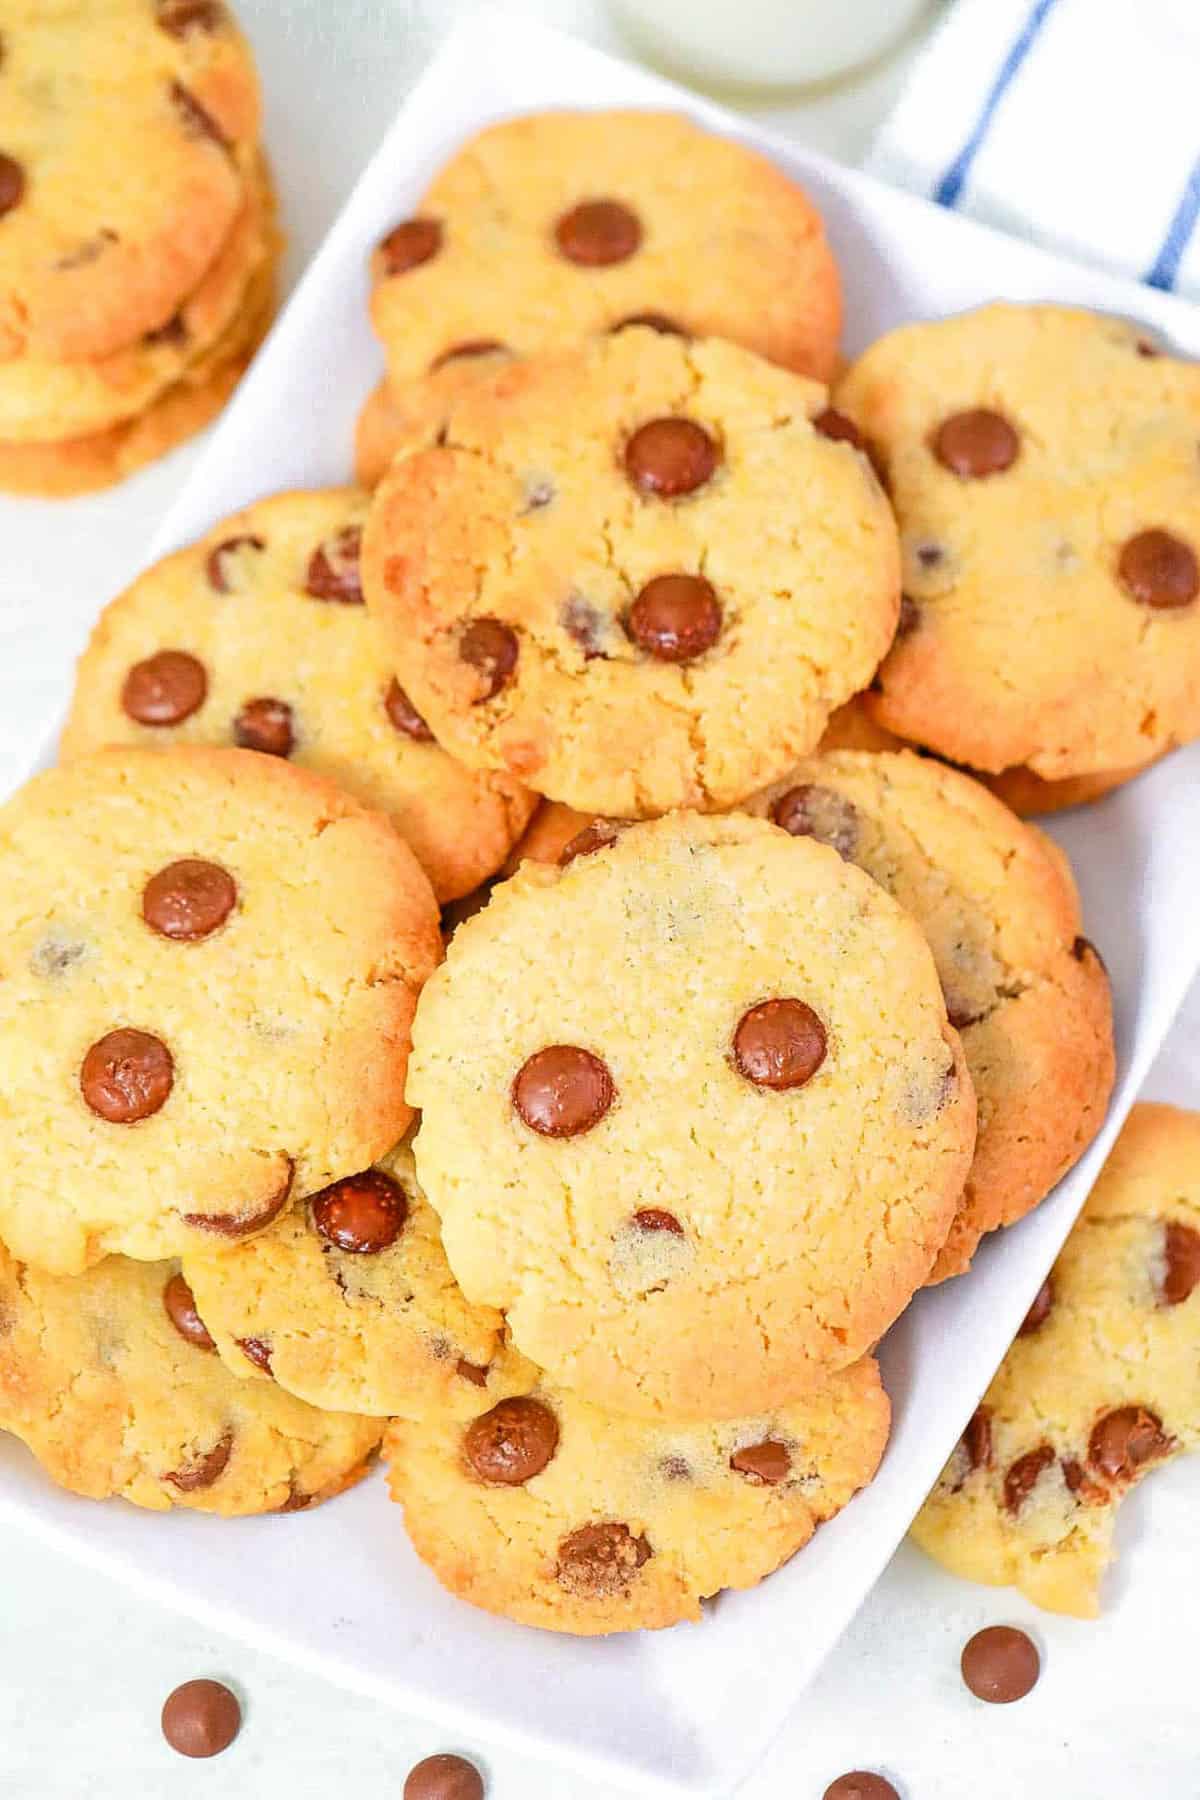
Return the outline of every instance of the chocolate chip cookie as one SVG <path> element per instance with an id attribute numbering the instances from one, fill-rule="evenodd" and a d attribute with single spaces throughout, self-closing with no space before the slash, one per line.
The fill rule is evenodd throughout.
<path id="1" fill-rule="evenodd" d="M 608 1409 L 664 1418 L 716 1419 L 787 1404 L 872 1345 L 928 1275 L 959 1203 L 975 1137 L 975 1097 L 921 931 L 880 886 L 825 845 L 792 837 L 764 820 L 681 813 L 627 831 L 559 868 L 527 861 L 458 932 L 418 1008 L 407 1096 L 424 1113 L 415 1143 L 419 1179 L 441 1219 L 447 1258 L 468 1298 L 505 1309 L 515 1345 L 559 1382 Z"/>
<path id="2" fill-rule="evenodd" d="M 61 753 L 67 759 L 109 743 L 235 743 L 282 757 L 335 779 L 349 794 L 388 814 L 428 874 L 440 902 L 465 894 L 496 870 L 523 829 L 534 807 L 534 796 L 504 773 L 467 770 L 440 749 L 422 717 L 394 678 L 376 626 L 362 603 L 358 551 L 367 497 L 351 488 L 276 495 L 216 524 L 203 539 L 152 567 L 103 612 L 81 661 Z M 147 697 L 136 671 L 183 654 L 203 673 L 203 694 Z"/>
<path id="3" fill-rule="evenodd" d="M 1196 479 L 1196 444 L 1200 426 L 1200 367 L 1158 353 L 1136 326 L 1111 317 L 1053 306 L 993 305 L 965 315 L 893 331 L 864 354 L 838 386 L 837 403 L 868 441 L 889 487 L 902 535 L 906 600 L 897 638 L 865 703 L 884 727 L 991 774 L 1021 764 L 1048 781 L 1132 769 L 1200 733 L 1200 486 Z"/>
<path id="4" fill-rule="evenodd" d="M 917 920 L 933 951 L 951 1022 L 959 1031 L 978 1103 L 978 1134 L 973 1162 L 953 1225 L 933 1267 L 931 1281 L 965 1271 L 982 1235 L 1026 1215 L 1078 1159 L 1102 1123 L 1115 1074 L 1110 993 L 1103 962 L 1083 933 L 1078 893 L 1066 858 L 1035 827 L 1024 825 L 973 779 L 935 760 L 908 752 L 835 751 L 809 758 L 746 806 L 794 835 L 825 842 L 876 879 Z"/>
<path id="5" fill-rule="evenodd" d="M 722 1589 L 752 1587 L 788 1559 L 874 1475 L 886 1442 L 890 1410 L 874 1360 L 864 1357 L 805 1400 L 716 1424 L 665 1424 L 612 1415 L 544 1379 L 526 1396 L 506 1399 L 467 1425 L 444 1417 L 419 1422 L 393 1421 L 385 1438 L 391 1488 L 417 1552 L 452 1593 L 486 1610 L 548 1629 L 586 1635 L 665 1626 L 701 1616 L 701 1601 Z"/>
<path id="6" fill-rule="evenodd" d="M 108 750 L 36 777 L 0 810 L 0 1145 L 7 1174 L 0 1195 L 0 1237 L 20 1260 L 57 1273 L 78 1272 L 113 1250 L 154 1261 L 201 1243 L 236 1240 L 266 1226 L 287 1204 L 367 1166 L 402 1134 L 411 1114 L 403 1093 L 410 1023 L 418 990 L 440 956 L 436 908 L 427 878 L 389 824 L 310 772 L 247 751 L 180 747 Z M 127 678 L 143 711 L 200 704 L 204 667 L 183 652 L 165 652 Z"/>
<path id="7" fill-rule="evenodd" d="M 97 1500 L 117 1495 L 155 1511 L 177 1506 L 226 1516 L 300 1509 L 337 1494 L 360 1478 L 381 1436 L 383 1420 L 315 1410 L 272 1386 L 239 1382 L 219 1361 L 173 1263 L 140 1263 L 113 1255 L 81 1275 L 54 1275 L 23 1265 L 0 1248 L 0 1427 L 23 1439 L 55 1483 Z"/>
<path id="8" fill-rule="evenodd" d="M 1130 1487 L 1166 1459 L 1200 1447 L 1200 1364 L 1195 1353 L 1200 1322 L 1200 1114 L 1144 1102 L 1133 1109 L 1076 1226 L 994 1380 L 911 1530 L 917 1543 L 952 1572 L 980 1582 L 1015 1585 L 1040 1607 L 1081 1617 L 1097 1616 L 1102 1575 L 1113 1556 L 1117 1506 Z"/>
<path id="9" fill-rule="evenodd" d="M 684 805 L 719 811 L 775 777 L 817 742 L 832 710 L 865 684 L 891 639 L 899 612 L 895 524 L 865 455 L 824 429 L 825 390 L 727 343 L 667 337 L 640 327 L 554 357 L 509 364 L 473 382 L 451 409 L 436 442 L 400 455 L 375 494 L 364 535 L 363 584 L 403 688 L 446 748 L 472 766 L 500 769 L 575 808 L 619 815 L 653 814 Z"/>
<path id="10" fill-rule="evenodd" d="M 833 374 L 841 319 L 840 282 L 819 214 L 804 191 L 759 153 L 695 126 L 678 113 L 642 111 L 546 112 L 501 122 L 472 137 L 440 172 L 412 215 L 391 227 L 373 253 L 371 315 L 397 389 L 447 359 L 499 344 L 520 355 L 552 349 L 637 320 L 660 332 L 727 338 L 789 368 L 827 381 Z"/>

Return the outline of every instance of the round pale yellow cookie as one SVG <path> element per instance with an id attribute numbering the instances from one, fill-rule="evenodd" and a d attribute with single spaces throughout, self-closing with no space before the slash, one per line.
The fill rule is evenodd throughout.
<path id="1" fill-rule="evenodd" d="M 114 1250 L 152 1261 L 207 1241 L 235 1240 L 269 1223 L 289 1202 L 367 1166 L 402 1134 L 411 1114 L 402 1094 L 415 995 L 440 956 L 436 907 L 427 879 L 388 823 L 312 773 L 245 751 L 180 747 L 109 750 L 37 776 L 0 810 L 0 1157 L 0 1237 L 19 1259 L 55 1272 L 77 1272 Z M 177 694 L 195 672 L 183 659 L 140 676 L 144 690 Z"/>
<path id="2" fill-rule="evenodd" d="M 561 869 L 527 861 L 456 934 L 418 1009 L 407 1097 L 424 1111 L 415 1146 L 421 1184 L 441 1218 L 447 1258 L 468 1298 L 505 1309 L 514 1344 L 556 1380 L 609 1409 L 656 1417 L 719 1418 L 785 1405 L 874 1344 L 928 1274 L 954 1216 L 974 1144 L 975 1100 L 927 946 L 917 926 L 875 882 L 818 842 L 797 840 L 760 819 L 683 814 L 639 826 Z"/>
<path id="3" fill-rule="evenodd" d="M 952 1572 L 984 1583 L 1017 1585 L 1033 1602 L 1052 1611 L 1093 1618 L 1099 1612 L 1101 1579 L 1113 1556 L 1117 1507 L 1130 1486 L 1164 1461 L 1200 1446 L 1200 1114 L 1145 1102 L 1134 1108 L 1067 1243 L 975 1415 L 911 1530 L 917 1543 Z"/>
<path id="4" fill-rule="evenodd" d="M 893 331 L 861 356 L 838 386 L 837 402 L 867 440 L 888 485 L 902 535 L 906 599 L 897 639 L 864 703 L 880 724 L 953 760 L 993 774 L 1020 764 L 1047 781 L 1134 769 L 1200 733 L 1200 485 L 1196 480 L 1196 445 L 1200 429 L 1200 367 L 1156 352 L 1136 326 L 1107 316 L 1053 306 L 996 304 L 971 313 Z"/>
<path id="5" fill-rule="evenodd" d="M 892 637 L 898 614 L 898 562 L 893 518 L 864 454 L 824 432 L 825 391 L 726 342 L 694 342 L 632 328 L 573 352 L 504 366 L 474 378 L 444 414 L 437 440 L 399 455 L 374 496 L 364 537 L 363 584 L 401 683 L 446 748 L 472 766 L 502 769 L 575 809 L 626 815 L 659 813 L 681 805 L 720 811 L 775 776 L 816 744 L 831 712 L 867 681 Z"/>
<path id="6" fill-rule="evenodd" d="M 784 1563 L 875 1474 L 888 1436 L 889 1407 L 874 1360 L 864 1357 L 802 1402 L 715 1424 L 667 1425 L 612 1415 L 544 1380 L 526 1396 L 505 1400 L 467 1426 L 447 1418 L 392 1422 L 385 1438 L 391 1493 L 401 1503 L 413 1546 L 451 1593 L 489 1611 L 547 1629 L 586 1635 L 665 1626 L 701 1616 L 701 1601 L 723 1589 L 752 1587 Z"/>
<path id="7" fill-rule="evenodd" d="M 352 488 L 275 495 L 217 523 L 201 540 L 152 567 L 103 612 L 81 661 L 61 749 L 65 759 L 110 743 L 234 743 L 274 753 L 332 778 L 363 803 L 387 813 L 428 874 L 440 902 L 467 893 L 499 867 L 531 815 L 536 798 L 508 775 L 465 769 L 441 749 L 392 676 L 376 624 L 363 607 L 357 553 L 367 498 Z M 167 652 L 189 654 L 204 670 L 205 694 L 192 710 L 143 704 L 129 689 L 130 671 Z"/>
<path id="8" fill-rule="evenodd" d="M 979 1106 L 975 1156 L 955 1220 L 932 1271 L 932 1281 L 964 1272 L 983 1234 L 1014 1222 L 1035 1207 L 1085 1150 L 1102 1122 L 1115 1074 L 1110 993 L 1103 963 L 1082 932 L 1079 898 L 1067 859 L 1036 829 L 1021 823 L 977 782 L 933 758 L 902 752 L 838 751 L 807 759 L 746 807 L 794 834 L 827 843 L 878 881 L 917 920 L 933 951 L 951 1022 L 959 1032 Z"/>
<path id="9" fill-rule="evenodd" d="M 840 282 L 819 214 L 804 191 L 758 153 L 693 125 L 680 114 L 644 111 L 546 112 L 493 125 L 467 142 L 437 176 L 411 217 L 387 232 L 373 257 L 371 315 L 396 386 L 423 375 L 453 352 L 497 342 L 520 355 L 554 349 L 633 319 L 651 320 L 656 329 L 731 339 L 782 365 L 826 381 L 833 375 L 841 320 Z"/>
<path id="10" fill-rule="evenodd" d="M 186 1254 L 182 1268 L 196 1307 L 223 1360 L 236 1374 L 270 1379 L 313 1405 L 375 1415 L 468 1417 L 531 1385 L 537 1373 L 502 1342 L 503 1317 L 493 1309 L 466 1302 L 445 1260 L 437 1218 L 420 1190 L 407 1143 L 369 1170 L 343 1179 L 295 1206 L 262 1233 L 240 1245 L 198 1248 Z"/>
<path id="11" fill-rule="evenodd" d="M 139 1263 L 114 1255 L 80 1276 L 53 1275 L 21 1264 L 0 1248 L 0 1427 L 21 1437 L 56 1484 L 96 1500 L 117 1495 L 151 1510 L 181 1507 L 228 1516 L 301 1509 L 341 1492 L 363 1475 L 384 1421 L 315 1410 L 272 1386 L 238 1382 L 212 1351 L 172 1263 Z"/>

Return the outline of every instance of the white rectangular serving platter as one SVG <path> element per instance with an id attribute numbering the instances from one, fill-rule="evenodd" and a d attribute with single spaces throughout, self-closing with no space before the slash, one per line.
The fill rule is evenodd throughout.
<path id="1" fill-rule="evenodd" d="M 761 1754 L 886 1564 L 1020 1322 L 1148 1069 L 1200 961 L 1193 820 L 1200 764 L 1197 744 L 1100 804 L 1051 825 L 1073 858 L 1084 896 L 1086 929 L 1103 951 L 1115 984 L 1119 1088 L 1103 1134 L 1077 1169 L 1032 1219 L 988 1244 L 970 1275 L 920 1297 L 885 1341 L 881 1358 L 895 1413 L 893 1437 L 878 1480 L 786 1568 L 757 1590 L 717 1600 L 700 1625 L 604 1641 L 558 1638 L 493 1619 L 447 1597 L 414 1557 L 379 1477 L 310 1515 L 227 1522 L 182 1512 L 157 1517 L 117 1502 L 90 1504 L 51 1487 L 19 1443 L 0 1439 L 0 1515 L 209 1624 L 455 1731 L 557 1759 L 603 1784 L 662 1794 L 726 1794 Z M 147 561 L 196 536 L 222 515 L 271 490 L 347 480 L 355 412 L 381 368 L 365 315 L 367 253 L 387 226 L 409 213 L 431 175 L 464 136 L 497 116 L 554 106 L 668 105 L 762 149 L 806 184 L 823 210 L 845 279 L 849 352 L 903 320 L 946 313 L 996 298 L 1070 301 L 1135 316 L 1193 356 L 1200 355 L 1200 314 L 1176 300 L 1061 261 L 811 155 L 682 90 L 514 16 L 486 10 L 459 28 L 404 105 L 148 552 Z"/>

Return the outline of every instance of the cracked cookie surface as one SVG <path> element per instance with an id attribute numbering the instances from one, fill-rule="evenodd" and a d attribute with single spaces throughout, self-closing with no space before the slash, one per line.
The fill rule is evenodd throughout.
<path id="1" fill-rule="evenodd" d="M 618 814 L 653 814 L 683 805 L 719 810 L 772 779 L 817 743 L 830 712 L 867 681 L 891 639 L 899 612 L 895 524 L 864 455 L 821 431 L 825 391 L 728 343 L 687 341 L 632 329 L 562 356 L 506 365 L 472 383 L 450 409 L 438 441 L 399 456 L 374 496 L 364 537 L 363 580 L 368 605 L 378 616 L 401 684 L 447 749 L 472 765 L 502 769 L 573 808 Z"/>
<path id="2" fill-rule="evenodd" d="M 0 810 L 0 1134 L 8 1176 L 0 1193 L 0 1237 L 22 1261 L 62 1273 L 77 1272 L 113 1250 L 154 1261 L 212 1237 L 238 1238 L 268 1223 L 289 1201 L 363 1168 L 392 1145 L 411 1116 L 402 1094 L 415 994 L 440 956 L 436 906 L 426 877 L 389 824 L 310 772 L 247 751 L 178 746 L 164 750 L 112 749 L 37 776 Z M 149 703 L 177 697 L 189 677 L 186 663 L 144 678 L 140 691 Z"/>
<path id="3" fill-rule="evenodd" d="M 393 1420 L 384 1439 L 391 1493 L 404 1509 L 406 1528 L 418 1553 L 452 1593 L 484 1609 L 543 1628 L 586 1635 L 664 1626 L 701 1616 L 701 1601 L 723 1589 L 752 1587 L 787 1560 L 874 1475 L 886 1442 L 890 1411 L 874 1360 L 864 1357 L 803 1401 L 715 1424 L 669 1425 L 611 1415 L 543 1379 L 526 1397 L 500 1405 L 467 1427 L 444 1417 L 415 1423 Z"/>
<path id="4" fill-rule="evenodd" d="M 274 752 L 330 778 L 366 805 L 387 813 L 430 877 L 439 902 L 466 894 L 499 867 L 533 811 L 534 796 L 502 772 L 467 770 L 442 750 L 395 682 L 377 625 L 364 609 L 358 575 L 358 548 L 367 497 L 350 488 L 275 495 L 217 523 L 201 540 L 156 564 L 104 610 L 79 664 L 75 692 L 61 747 L 67 759 L 111 743 L 241 743 Z M 126 691 L 130 670 L 165 652 L 186 653 L 204 670 L 205 690 L 199 705 L 180 719 L 148 719 Z"/>
<path id="5" fill-rule="evenodd" d="M 554 349 L 635 318 L 652 318 L 659 329 L 729 338 L 788 368 L 828 381 L 834 370 L 841 317 L 840 284 L 820 216 L 804 191 L 758 153 L 693 125 L 679 114 L 647 111 L 546 112 L 494 124 L 466 143 L 437 176 L 411 219 L 397 222 L 373 255 L 372 321 L 386 351 L 390 378 L 398 388 L 452 354 L 499 342 L 519 355 Z"/>
<path id="6" fill-rule="evenodd" d="M 1139 1103 L 1130 1114 L 1086 1206 L 967 1430 L 912 1527 L 914 1541 L 952 1572 L 990 1585 L 1014 1584 L 1040 1607 L 1081 1617 L 1097 1616 L 1103 1573 L 1113 1558 L 1116 1511 L 1129 1487 L 1167 1459 L 1200 1447 L 1200 1114 L 1161 1104 Z"/>
<path id="7" fill-rule="evenodd" d="M 974 1141 L 975 1100 L 927 946 L 918 928 L 877 884 L 826 847 L 756 819 L 681 814 L 633 828 L 562 870 L 527 861 L 458 932 L 418 1007 L 407 1097 L 424 1111 L 415 1143 L 419 1179 L 441 1219 L 447 1257 L 469 1299 L 506 1309 L 514 1344 L 556 1380 L 610 1409 L 663 1417 L 718 1418 L 785 1403 L 863 1354 L 926 1278 L 957 1208 Z"/>
<path id="8" fill-rule="evenodd" d="M 1047 780 L 1134 769 L 1200 732 L 1200 485 L 1196 478 L 1200 368 L 1158 352 L 1133 323 L 1061 307 L 996 304 L 958 317 L 903 327 L 873 345 L 838 384 L 836 401 L 869 442 L 887 482 L 900 527 L 907 601 L 896 640 L 864 704 L 884 727 L 992 774 L 1021 764 Z"/>
<path id="9" fill-rule="evenodd" d="M 878 881 L 917 920 L 932 950 L 952 1023 L 959 1032 L 978 1102 L 978 1133 L 974 1158 L 954 1223 L 933 1267 L 932 1281 L 965 1271 L 982 1236 L 1029 1213 L 1077 1160 L 1103 1121 L 1114 1073 L 1110 991 L 1103 963 L 1082 932 L 1079 896 L 1066 858 L 1035 828 L 1021 823 L 973 779 L 932 759 L 913 754 L 840 751 L 807 758 L 745 808 L 793 833 L 827 843 Z"/>
<path id="10" fill-rule="evenodd" d="M 56 1483 L 88 1498 L 120 1497 L 156 1511 L 176 1506 L 225 1515 L 298 1510 L 334 1495 L 361 1478 L 382 1433 L 383 1421 L 315 1410 L 271 1385 L 241 1383 L 222 1366 L 188 1308 L 188 1296 L 172 1263 L 137 1263 L 116 1255 L 78 1276 L 52 1275 L 20 1264 L 0 1248 L 0 1428 L 20 1436 Z"/>

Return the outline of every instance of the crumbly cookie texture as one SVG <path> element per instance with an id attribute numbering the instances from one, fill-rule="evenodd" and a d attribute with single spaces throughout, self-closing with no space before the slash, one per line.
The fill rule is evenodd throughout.
<path id="1" fill-rule="evenodd" d="M 891 640 L 899 613 L 896 527 L 865 455 L 821 430 L 825 390 L 723 341 L 689 342 L 638 327 L 554 357 L 503 366 L 464 389 L 435 442 L 398 457 L 374 497 L 364 538 L 363 580 L 368 604 L 379 617 L 399 680 L 444 746 L 470 765 L 499 768 L 577 809 L 633 816 L 685 805 L 719 811 L 773 778 L 817 743 L 830 713 L 867 681 Z"/>
<path id="2" fill-rule="evenodd" d="M 156 1511 L 178 1506 L 227 1516 L 299 1509 L 333 1496 L 360 1478 L 382 1434 L 383 1420 L 315 1410 L 273 1386 L 239 1382 L 200 1339 L 183 1301 L 175 1265 L 110 1257 L 80 1276 L 53 1275 L 22 1265 L 0 1248 L 0 1427 L 21 1437 L 56 1483 L 88 1498 L 121 1497 Z"/>
<path id="3" fill-rule="evenodd" d="M 37 776 L 0 811 L 0 1140 L 7 1171 L 0 1197 L 0 1237 L 19 1259 L 54 1272 L 78 1272 L 113 1250 L 153 1261 L 204 1241 L 235 1239 L 267 1224 L 287 1203 L 367 1166 L 401 1135 L 411 1115 L 402 1093 L 416 994 L 441 954 L 435 903 L 426 876 L 388 823 L 313 774 L 247 751 L 179 747 L 109 750 Z M 143 693 L 171 691 L 147 678 Z"/>
<path id="4" fill-rule="evenodd" d="M 559 1382 L 609 1409 L 659 1417 L 714 1419 L 785 1404 L 864 1353 L 927 1277 L 957 1208 L 974 1141 L 975 1101 L 957 1036 L 948 1023 L 933 960 L 918 927 L 875 882 L 818 842 L 795 839 L 761 819 L 680 814 L 639 826 L 561 869 L 528 861 L 457 934 L 418 1008 L 407 1097 L 424 1111 L 415 1144 L 420 1181 L 441 1218 L 447 1257 L 468 1298 L 505 1309 L 515 1345 Z"/>
<path id="5" fill-rule="evenodd" d="M 884 727 L 992 774 L 1019 764 L 1048 780 L 1135 768 L 1200 733 L 1200 488 L 1194 475 L 1200 415 L 1200 368 L 1157 352 L 1136 326 L 1110 317 L 1060 307 L 996 304 L 962 316 L 900 328 L 866 351 L 839 385 L 836 402 L 869 441 L 889 488 L 903 539 L 906 604 L 895 643 L 865 704 Z"/>
<path id="6" fill-rule="evenodd" d="M 373 389 L 362 406 L 356 422 L 354 450 L 356 480 L 365 488 L 374 489 L 385 475 L 396 455 L 405 449 L 435 442 L 460 399 L 480 380 L 513 361 L 512 354 L 499 345 L 471 346 L 422 379 L 395 388 L 384 379 Z"/>
<path id="7" fill-rule="evenodd" d="M 371 1170 L 345 1179 L 298 1204 L 259 1235 L 242 1244 L 189 1251 L 182 1268 L 199 1313 L 223 1361 L 238 1375 L 271 1380 L 313 1405 L 373 1415 L 472 1417 L 505 1396 L 531 1387 L 538 1373 L 503 1342 L 501 1314 L 466 1302 L 446 1262 L 437 1218 L 418 1187 L 410 1148 L 404 1143 Z"/>
<path id="8" fill-rule="evenodd" d="M 220 0 L 104 0 L 103 5 L 80 5 L 77 0 L 9 0 L 4 17 L 4 110 L 0 136 L 0 360 L 17 357 L 67 359 L 103 357 L 168 324 L 184 297 L 196 289 L 235 224 L 253 164 L 259 121 L 258 84 L 249 47 Z"/>
<path id="9" fill-rule="evenodd" d="M 794 834 L 827 843 L 878 881 L 917 920 L 933 951 L 951 1022 L 960 1033 L 978 1104 L 978 1137 L 961 1204 L 930 1276 L 935 1281 L 965 1271 L 982 1235 L 1025 1216 L 1077 1160 L 1102 1123 L 1114 1079 L 1110 986 L 1101 959 L 1082 933 L 1079 898 L 1067 859 L 1036 828 L 1023 824 L 973 779 L 931 758 L 904 752 L 838 751 L 806 759 L 746 807 Z"/>
<path id="10" fill-rule="evenodd" d="M 412 219 L 397 222 L 373 257 L 372 318 L 396 386 L 422 375 L 450 353 L 498 342 L 520 355 L 554 349 L 635 318 L 651 318 L 661 330 L 725 337 L 791 369 L 828 381 L 834 372 L 841 319 L 840 281 L 819 214 L 803 190 L 766 159 L 743 146 L 697 128 L 679 114 L 643 111 L 547 112 L 503 122 L 471 138 L 433 181 Z"/>
<path id="11" fill-rule="evenodd" d="M 345 791 L 390 817 L 429 875 L 439 902 L 465 894 L 498 868 L 531 815 L 535 796 L 502 772 L 467 770 L 442 750 L 394 680 L 377 625 L 363 606 L 357 556 L 367 497 L 353 488 L 278 494 L 219 522 L 200 541 L 154 565 L 104 611 L 83 654 L 61 749 L 65 759 L 114 743 L 242 743 L 271 750 L 338 782 Z M 200 704 L 183 718 L 147 720 L 127 689 L 130 670 L 165 652 L 185 652 L 201 664 L 207 685 Z M 270 732 L 262 725 L 266 706 L 273 707 Z"/>
<path id="12" fill-rule="evenodd" d="M 701 1617 L 701 1601 L 723 1589 L 752 1587 L 788 1559 L 874 1475 L 886 1443 L 890 1411 L 874 1360 L 864 1357 L 802 1402 L 715 1424 L 668 1425 L 609 1414 L 544 1380 L 526 1397 L 501 1404 L 466 1427 L 446 1417 L 417 1423 L 395 1420 L 384 1437 L 390 1484 L 417 1552 L 452 1593 L 489 1611 L 544 1628 L 584 1635 L 664 1626 Z"/>
<path id="13" fill-rule="evenodd" d="M 995 1585 L 1014 1584 L 1040 1607 L 1081 1617 L 1098 1615 L 1102 1576 L 1113 1557 L 1117 1507 L 1130 1486 L 1164 1461 L 1200 1446 L 1200 1365 L 1196 1352 L 1200 1318 L 1200 1114 L 1144 1102 L 1133 1109 L 1076 1226 L 976 1414 L 911 1529 L 915 1542 L 956 1575 Z"/>

